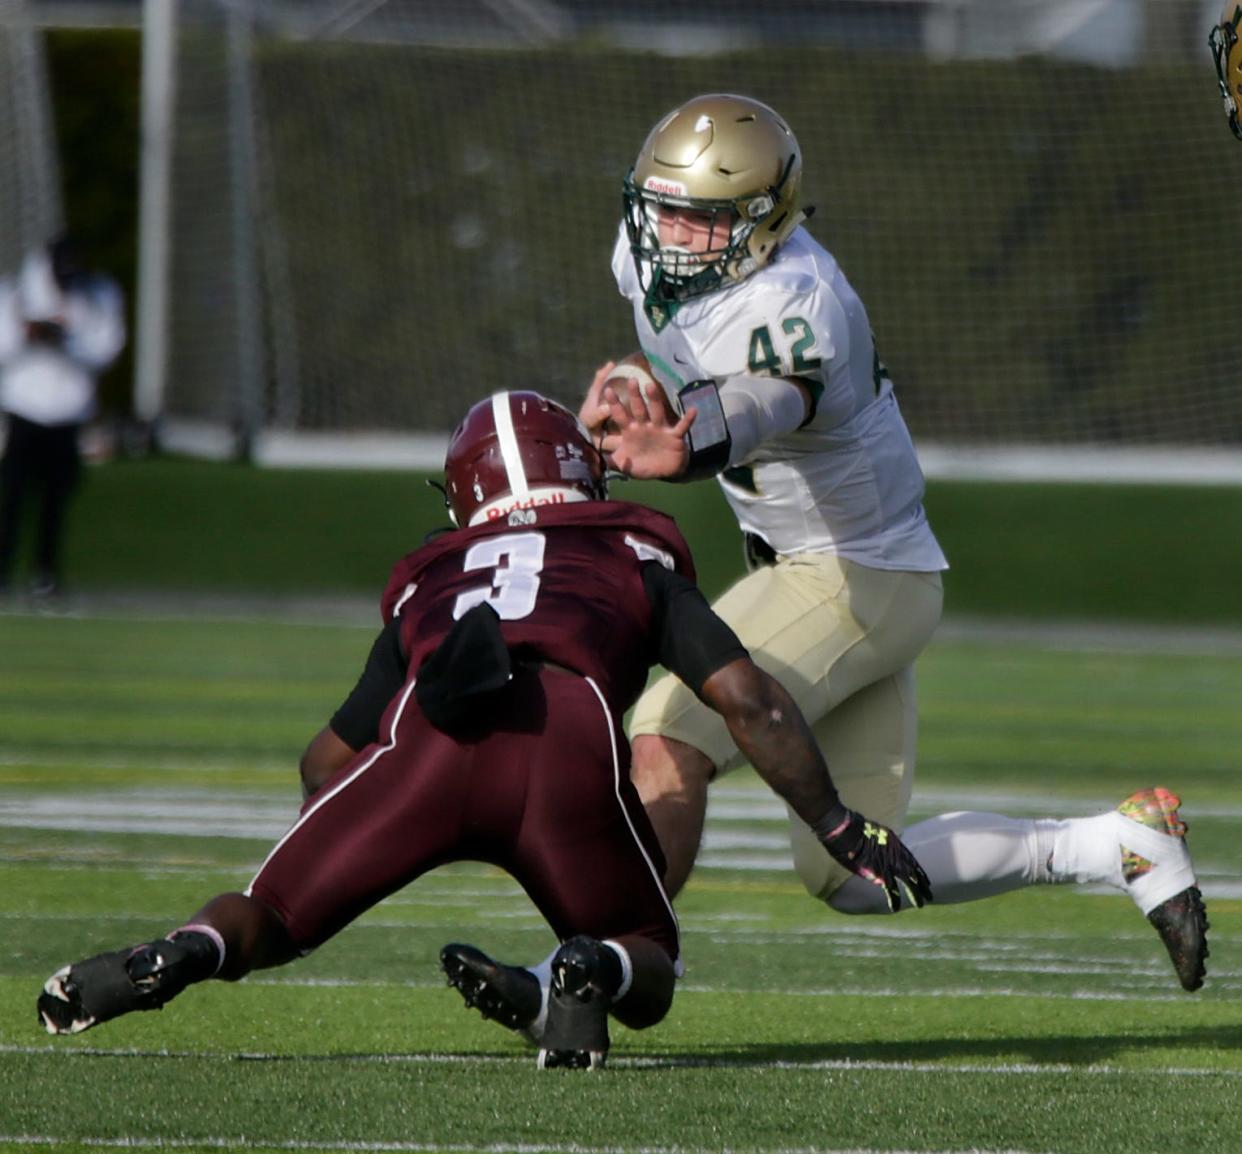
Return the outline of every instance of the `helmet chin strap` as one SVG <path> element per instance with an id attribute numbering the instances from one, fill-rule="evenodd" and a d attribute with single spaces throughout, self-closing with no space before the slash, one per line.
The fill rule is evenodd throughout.
<path id="1" fill-rule="evenodd" d="M 771 260 L 777 246 L 775 240 L 769 242 L 770 251 L 756 254 L 753 242 L 756 233 L 760 232 L 760 226 L 756 226 L 747 241 L 741 258 L 728 266 L 727 271 L 731 279 L 738 281 L 745 279 L 764 264 Z M 798 211 L 793 216 L 785 238 L 795 230 L 814 210 L 809 208 L 806 212 Z"/>
<path id="2" fill-rule="evenodd" d="M 662 266 L 674 277 L 689 277 L 699 272 L 710 263 L 702 259 L 702 255 L 682 246 L 666 245 L 659 249 Z"/>
<path id="3" fill-rule="evenodd" d="M 433 479 L 428 478 L 425 483 L 439 492 L 443 498 L 444 504 L 451 522 L 456 526 L 457 524 L 457 518 L 450 501 L 447 487 L 442 483 Z"/>

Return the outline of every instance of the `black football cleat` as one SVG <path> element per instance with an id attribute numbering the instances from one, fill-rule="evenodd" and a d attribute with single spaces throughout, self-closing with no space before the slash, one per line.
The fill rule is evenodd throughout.
<path id="1" fill-rule="evenodd" d="M 1180 985 L 1189 992 L 1203 986 L 1206 971 L 1208 919 L 1186 842 L 1187 827 L 1179 815 L 1180 799 L 1162 786 L 1134 793 L 1117 808 L 1122 820 L 1120 828 L 1122 873 L 1127 889 L 1160 937 L 1174 966 Z"/>
<path id="2" fill-rule="evenodd" d="M 622 978 L 620 961 L 615 952 L 597 940 L 586 936 L 577 936 L 564 943 L 553 958 L 547 1020 L 537 1062 L 538 1068 L 596 1069 L 604 1067 L 609 1047 L 608 1011 Z"/>
<path id="3" fill-rule="evenodd" d="M 1148 913 L 1147 918 L 1157 931 L 1169 954 L 1182 987 L 1187 991 L 1194 991 L 1202 987 L 1206 972 L 1206 960 L 1209 955 L 1207 936 L 1209 925 L 1199 887 L 1191 886 L 1165 901 Z"/>
<path id="4" fill-rule="evenodd" d="M 213 975 L 220 959 L 215 944 L 204 934 L 188 933 L 122 950 L 101 954 L 58 970 L 47 981 L 37 1003 L 40 1022 L 49 1034 L 75 1034 L 132 1011 L 158 1010 L 191 983 Z"/>
<path id="5" fill-rule="evenodd" d="M 496 1021 L 511 1030 L 527 1033 L 535 1024 L 543 1008 L 543 995 L 539 981 L 529 970 L 496 962 L 475 947 L 452 942 L 441 949 L 440 956 L 441 965 L 450 985 L 460 993 L 467 1007 L 478 1009 L 484 1019 Z"/>

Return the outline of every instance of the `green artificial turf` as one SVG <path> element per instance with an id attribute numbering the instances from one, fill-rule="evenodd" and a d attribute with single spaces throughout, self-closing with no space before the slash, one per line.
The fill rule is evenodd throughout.
<path id="1" fill-rule="evenodd" d="M 79 592 L 153 590 L 168 594 L 245 593 L 282 597 L 345 595 L 376 601 L 392 563 L 446 521 L 441 498 L 417 473 L 256 469 L 243 465 L 160 458 L 118 461 L 92 468 L 71 519 L 67 548 L 68 583 Z M 1242 550 L 1242 488 L 934 482 L 928 486 L 927 510 L 952 566 L 946 577 L 947 614 L 1142 621 L 1205 626 L 1242 624 Z M 695 554 L 703 587 L 713 595 L 742 573 L 741 546 L 736 524 L 714 484 L 616 483 L 613 496 L 648 503 L 675 515 Z"/>
<path id="2" fill-rule="evenodd" d="M 724 1151 L 1021 1151 L 1030 1154 L 1148 1154 L 1230 1150 L 1242 1101 L 1242 909 L 1237 890 L 1242 656 L 1164 653 L 1132 644 L 1091 651 L 993 639 L 936 641 L 920 664 L 922 738 L 912 819 L 954 808 L 991 808 L 1022 815 L 1102 811 L 1136 788 L 1160 782 L 1181 793 L 1213 926 L 1208 986 L 1193 996 L 1179 990 L 1159 942 L 1127 897 L 1104 890 L 1040 889 L 888 919 L 845 919 L 810 901 L 785 865 L 783 810 L 746 771 L 714 786 L 702 863 L 679 901 L 687 972 L 667 1021 L 643 1033 L 614 1027 L 609 1069 L 598 1073 L 538 1072 L 523 1041 L 461 1007 L 435 960 L 444 941 L 470 940 L 508 960 L 537 962 L 554 942 L 517 886 L 492 868 L 470 863 L 443 868 L 385 902 L 311 956 L 286 968 L 192 989 L 158 1014 L 131 1015 L 75 1038 L 49 1038 L 35 1025 L 34 1000 L 42 980 L 62 963 L 165 932 L 215 892 L 243 887 L 298 804 L 296 756 L 351 682 L 371 637 L 368 628 L 229 620 L 0 616 L 0 1121 L 0 1150 L 27 1154 L 108 1149 L 487 1151 L 569 1154 Z"/>

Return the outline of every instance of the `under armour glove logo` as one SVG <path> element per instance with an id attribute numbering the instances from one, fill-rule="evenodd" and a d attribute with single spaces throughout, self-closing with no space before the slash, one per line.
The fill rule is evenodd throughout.
<path id="1" fill-rule="evenodd" d="M 903 890 L 908 904 L 920 907 L 933 899 L 930 881 L 915 857 L 895 833 L 883 825 L 869 821 L 839 803 L 814 827 L 814 831 L 834 859 L 860 877 L 882 888 L 890 911 L 894 912 L 900 908 Z"/>

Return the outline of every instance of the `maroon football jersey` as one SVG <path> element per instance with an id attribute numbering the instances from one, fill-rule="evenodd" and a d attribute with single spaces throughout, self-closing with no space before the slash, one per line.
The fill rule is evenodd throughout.
<path id="1" fill-rule="evenodd" d="M 694 580 L 693 564 L 685 540 L 670 517 L 636 504 L 608 501 L 547 506 L 517 511 L 504 524 L 490 523 L 445 534 L 397 563 L 381 602 L 385 622 L 400 614 L 403 647 L 415 671 L 463 613 L 485 600 L 497 611 L 506 643 L 515 656 L 550 662 L 594 679 L 618 718 L 631 707 L 646 684 L 650 666 L 658 660 L 651 610 L 640 572 L 644 561 L 655 560 Z"/>

